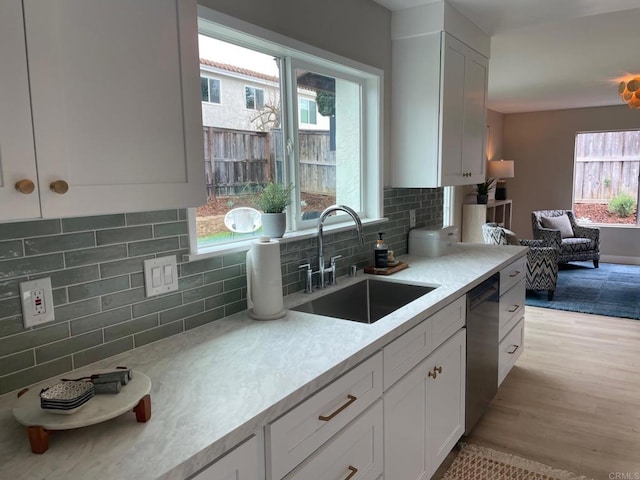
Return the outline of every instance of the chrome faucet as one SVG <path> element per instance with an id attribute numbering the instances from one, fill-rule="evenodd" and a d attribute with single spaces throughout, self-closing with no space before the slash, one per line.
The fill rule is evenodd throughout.
<path id="1" fill-rule="evenodd" d="M 335 260 L 340 256 L 332 257 L 330 266 L 325 268 L 323 237 L 323 227 L 325 219 L 334 211 L 343 211 L 352 217 L 356 225 L 360 245 L 364 247 L 364 233 L 361 221 L 357 213 L 350 207 L 343 205 L 333 205 L 326 208 L 321 214 L 318 220 L 318 271 L 319 275 L 318 284 L 319 288 L 323 288 L 326 283 L 325 274 L 331 274 L 330 284 L 336 284 L 336 267 Z"/>

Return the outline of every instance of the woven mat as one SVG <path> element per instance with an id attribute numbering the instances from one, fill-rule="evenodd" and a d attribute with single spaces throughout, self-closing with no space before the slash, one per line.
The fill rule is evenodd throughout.
<path id="1" fill-rule="evenodd" d="M 442 479 L 443 480 L 591 480 L 584 476 L 580 476 L 567 471 L 555 469 L 549 466 L 513 455 L 472 444 L 463 444 L 460 451 Z"/>

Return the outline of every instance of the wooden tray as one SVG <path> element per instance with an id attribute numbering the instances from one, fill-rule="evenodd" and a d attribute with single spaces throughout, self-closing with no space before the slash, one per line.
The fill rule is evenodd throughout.
<path id="1" fill-rule="evenodd" d="M 137 422 L 145 422 L 149 420 L 151 415 L 151 400 L 150 396 L 151 382 L 147 376 L 134 370 L 132 378 L 119 394 L 100 394 L 95 396 L 80 408 L 78 412 L 71 415 L 63 415 L 50 413 L 40 407 L 40 389 L 25 389 L 18 393 L 19 398 L 13 410 L 14 416 L 18 422 L 27 427 L 30 442 L 33 453 L 43 453 L 48 449 L 50 432 L 84 427 L 105 421 L 120 415 L 130 410 L 134 410 Z"/>
<path id="2" fill-rule="evenodd" d="M 405 269 L 409 267 L 408 263 L 404 262 L 400 262 L 396 265 L 391 267 L 383 268 L 377 268 L 372 265 L 368 266 L 364 268 L 364 272 L 366 273 L 378 275 L 390 275 L 399 271 Z"/>

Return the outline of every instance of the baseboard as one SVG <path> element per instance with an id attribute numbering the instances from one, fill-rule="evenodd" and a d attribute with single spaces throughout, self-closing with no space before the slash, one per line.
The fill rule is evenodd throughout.
<path id="1" fill-rule="evenodd" d="M 628 256 L 605 255 L 601 255 L 600 261 L 604 263 L 622 264 L 633 265 L 640 265 L 640 257 Z"/>

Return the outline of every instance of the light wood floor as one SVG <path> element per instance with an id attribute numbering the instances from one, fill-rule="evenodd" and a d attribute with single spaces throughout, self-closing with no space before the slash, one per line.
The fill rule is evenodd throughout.
<path id="1" fill-rule="evenodd" d="M 530 307 L 526 307 L 525 328 L 525 349 L 516 365 L 500 388 L 488 411 L 466 441 L 504 451 L 599 480 L 622 479 L 640 479 L 640 321 Z"/>

